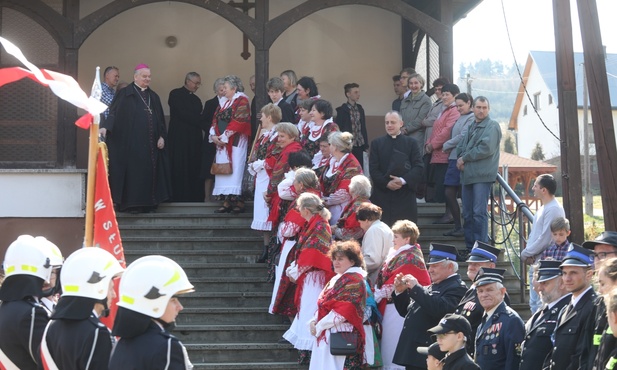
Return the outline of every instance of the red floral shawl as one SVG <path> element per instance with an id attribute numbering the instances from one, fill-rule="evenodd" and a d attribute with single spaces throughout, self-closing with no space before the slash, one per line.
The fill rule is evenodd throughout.
<path id="1" fill-rule="evenodd" d="M 409 274 L 415 277 L 420 285 L 427 286 L 431 284 L 430 277 L 427 270 L 420 245 L 416 244 L 409 249 L 401 252 L 394 257 L 389 262 L 384 264 L 378 275 L 376 283 L 377 288 L 380 288 L 384 285 L 394 283 L 394 279 L 398 273 Z M 387 302 L 387 299 L 382 299 L 378 305 L 380 312 L 384 314 Z"/>
<path id="2" fill-rule="evenodd" d="M 266 170 L 270 176 L 270 181 L 267 190 L 267 194 L 271 199 L 268 221 L 272 222 L 276 222 L 279 220 L 280 202 L 280 198 L 278 194 L 278 184 L 283 180 L 285 175 L 289 170 L 288 158 L 290 153 L 296 152 L 302 150 L 302 147 L 299 142 L 294 141 L 288 145 L 276 156 L 273 151 L 271 155 L 265 159 L 265 166 Z"/>
<path id="3" fill-rule="evenodd" d="M 331 228 L 327 220 L 316 214 L 311 219 L 305 227 L 299 234 L 298 242 L 296 244 L 298 256 L 296 261 L 299 271 L 308 266 L 310 269 L 304 272 L 297 280 L 297 287 L 295 299 L 296 306 L 300 307 L 302 292 L 305 279 L 309 271 L 320 270 L 325 271 L 324 281 L 320 283 L 323 285 L 335 275 L 332 269 L 332 264 L 331 260 L 328 256 L 329 250 L 332 240 Z"/>
<path id="4" fill-rule="evenodd" d="M 358 197 L 353 199 L 347 205 L 343 211 L 336 225 L 342 230 L 344 237 L 351 236 L 355 239 L 360 240 L 364 233 L 356 217 L 356 212 L 360 205 L 365 202 L 370 202 L 369 198 L 363 197 Z"/>
<path id="5" fill-rule="evenodd" d="M 318 321 L 327 315 L 332 310 L 342 316 L 357 330 L 360 335 L 360 339 L 358 345 L 358 353 L 364 353 L 364 347 L 365 333 L 363 325 L 364 317 L 364 309 L 367 294 L 365 280 L 361 274 L 354 272 L 347 272 L 342 274 L 332 287 L 326 287 L 321 293 L 318 300 Z M 322 333 L 318 340 L 325 340 L 325 333 Z"/>
<path id="6" fill-rule="evenodd" d="M 353 154 L 349 153 L 347 156 L 339 166 L 337 170 L 332 177 L 327 177 L 326 174 L 330 166 L 330 163 L 325 167 L 321 176 L 320 181 L 322 185 L 322 191 L 324 196 L 328 196 L 340 189 L 348 189 L 351 179 L 355 176 L 363 173 L 362 168 Z"/>
<path id="7" fill-rule="evenodd" d="M 229 138 L 226 148 L 231 165 L 232 155 L 232 149 L 234 141 L 234 135 L 238 134 L 247 136 L 250 140 L 251 135 L 250 114 L 250 106 L 247 97 L 244 95 L 239 95 L 231 104 L 231 119 L 224 132 L 230 131 L 234 132 Z M 212 127 L 218 137 L 224 133 L 219 130 L 218 123 L 218 116 L 221 111 L 220 105 L 218 105 L 212 120 Z"/>

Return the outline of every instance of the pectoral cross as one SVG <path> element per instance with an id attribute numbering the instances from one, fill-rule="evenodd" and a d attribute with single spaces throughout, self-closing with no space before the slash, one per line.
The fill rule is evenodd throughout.
<path id="1" fill-rule="evenodd" d="M 235 8 L 241 9 L 243 13 L 248 15 L 250 9 L 255 8 L 255 3 L 249 3 L 249 0 L 243 0 L 242 3 L 231 0 L 227 4 Z M 243 51 L 241 55 L 244 60 L 248 60 L 251 54 L 248 50 L 248 44 L 249 40 L 246 34 L 243 34 Z"/>

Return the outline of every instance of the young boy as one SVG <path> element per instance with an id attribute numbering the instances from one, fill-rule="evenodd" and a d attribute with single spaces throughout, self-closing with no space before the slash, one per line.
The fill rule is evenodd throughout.
<path id="1" fill-rule="evenodd" d="M 283 98 L 284 88 L 284 83 L 280 77 L 273 77 L 268 81 L 266 85 L 270 99 L 271 99 L 273 104 L 277 105 L 282 111 L 282 118 L 280 122 L 294 122 L 294 111 L 290 104 L 286 102 Z"/>
<path id="2" fill-rule="evenodd" d="M 448 352 L 442 352 L 439 347 L 438 343 L 434 343 L 427 347 L 417 347 L 417 352 L 424 355 L 427 355 L 427 370 L 438 370 L 443 369 L 443 365 L 442 361 L 447 353 Z"/>
<path id="3" fill-rule="evenodd" d="M 570 241 L 567 239 L 571 233 L 569 220 L 563 217 L 558 217 L 553 220 L 550 225 L 552 236 L 552 243 L 543 253 L 540 259 L 543 260 L 548 259 L 552 259 L 560 261 L 563 260 L 570 247 Z"/>
<path id="4" fill-rule="evenodd" d="M 471 359 L 466 350 L 466 342 L 473 339 L 471 326 L 465 317 L 455 314 L 446 314 L 441 320 L 438 325 L 428 330 L 436 336 L 437 343 L 441 351 L 447 352 L 447 354 L 442 362 L 443 364 L 443 370 L 451 369 L 474 370 L 478 370 L 481 368 Z"/>

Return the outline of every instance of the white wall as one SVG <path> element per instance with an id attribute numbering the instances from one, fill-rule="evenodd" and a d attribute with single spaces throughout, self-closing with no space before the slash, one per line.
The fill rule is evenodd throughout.
<path id="1" fill-rule="evenodd" d="M 152 89 L 160 95 L 166 114 L 168 114 L 167 98 L 170 90 L 182 85 L 185 73 L 194 70 L 201 74 L 204 86 L 196 93 L 203 101 L 213 96 L 211 85 L 215 78 L 229 74 L 237 74 L 242 78 L 249 96 L 248 79 L 254 72 L 254 48 L 249 41 L 249 50 L 252 55 L 247 62 L 240 57 L 242 50 L 242 33 L 227 21 L 211 12 L 192 5 L 170 1 L 140 6 L 116 16 L 90 35 L 79 50 L 79 81 L 85 91 L 89 91 L 96 66 L 114 65 L 119 67 L 121 80 L 132 82 L 133 66 L 143 62 L 149 64 L 152 70 Z M 355 5 L 330 8 L 313 14 L 290 27 L 274 43 L 270 52 L 270 76 L 276 76 L 285 69 L 294 69 L 299 76 L 307 75 L 315 78 L 321 95 L 337 106 L 344 102 L 343 84 L 356 81 L 361 87 L 361 101 L 368 115 L 383 115 L 389 108 L 394 97 L 391 76 L 399 72 L 401 58 L 401 16 L 373 7 Z M 270 3 L 271 19 L 301 2 L 278 0 Z M 86 0 L 81 7 L 83 17 L 99 6 L 93 0 Z M 163 41 L 170 35 L 176 36 L 179 42 L 175 48 L 168 48 Z"/>
<path id="2" fill-rule="evenodd" d="M 84 217 L 85 181 L 85 171 L 73 170 L 0 170 L 0 183 L 2 187 L 0 194 L 0 217 Z"/>

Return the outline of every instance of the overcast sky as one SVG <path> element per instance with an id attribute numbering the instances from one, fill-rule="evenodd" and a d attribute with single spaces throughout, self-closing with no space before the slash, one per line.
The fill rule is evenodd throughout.
<path id="1" fill-rule="evenodd" d="M 553 0 L 485 0 L 454 26 L 454 76 L 458 75 L 458 69 L 461 62 L 466 64 L 482 59 L 500 60 L 510 66 L 514 61 L 507 35 L 503 12 L 504 7 L 506 12 L 506 19 L 512 41 L 512 45 L 518 63 L 524 65 L 529 51 L 533 50 L 550 51 L 555 51 L 555 44 L 552 7 Z M 607 53 L 617 53 L 617 0 L 596 0 L 598 9 L 603 44 L 607 47 Z M 572 17 L 572 27 L 575 51 L 583 52 L 577 9 L 577 0 L 570 0 Z"/>

